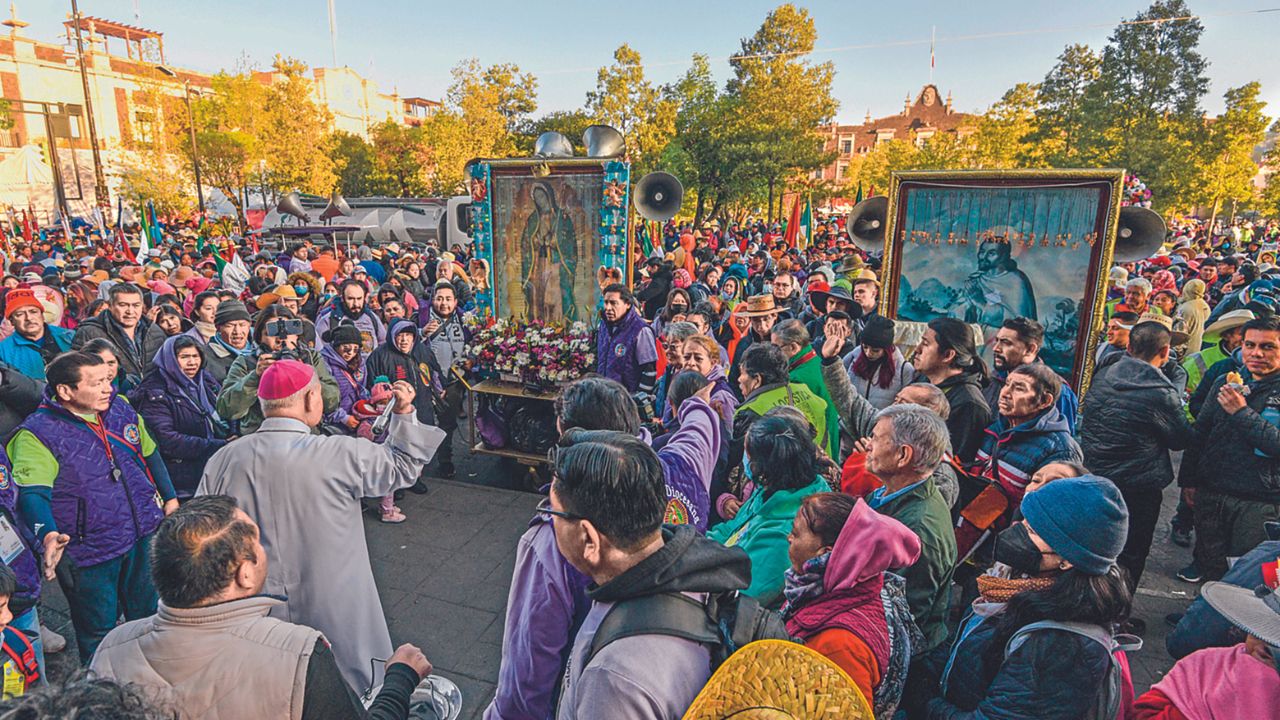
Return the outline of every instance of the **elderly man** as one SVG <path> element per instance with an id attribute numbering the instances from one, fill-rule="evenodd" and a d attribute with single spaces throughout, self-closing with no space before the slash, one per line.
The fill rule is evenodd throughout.
<path id="1" fill-rule="evenodd" d="M 1109 318 L 1119 311 L 1128 311 L 1139 316 L 1146 312 L 1149 304 L 1149 299 L 1153 288 L 1149 281 L 1141 277 L 1129 279 L 1125 286 L 1123 298 L 1109 302 L 1107 308 Z"/>
<path id="2" fill-rule="evenodd" d="M 99 677 L 140 686 L 170 700 L 184 718 L 272 718 L 363 717 L 366 711 L 357 693 L 340 675 L 329 641 L 316 629 L 268 617 L 268 613 L 286 601 L 263 593 L 270 567 L 257 524 L 227 496 L 206 496 L 189 501 L 162 523 L 156 533 L 154 560 L 149 571 L 161 598 L 156 615 L 121 625 L 107 635 L 94 658 L 90 670 Z M 386 662 L 386 681 L 367 713 L 376 718 L 408 718 L 410 694 L 433 667 L 417 647 L 405 643 Z"/>
<path id="3" fill-rule="evenodd" d="M 920 538 L 922 555 L 912 566 L 893 570 L 905 577 L 907 597 L 912 613 L 926 641 L 921 648 L 913 648 L 913 654 L 932 650 L 946 639 L 946 620 L 951 580 L 958 553 L 949 508 L 932 479 L 949 446 L 949 434 L 945 422 L 934 412 L 916 404 L 892 405 L 877 414 L 867 456 L 867 469 L 884 481 L 884 486 L 872 492 L 866 499 L 872 508 L 903 523 Z"/>
<path id="4" fill-rule="evenodd" d="M 271 610 L 274 617 L 314 627 L 332 640 L 339 667 L 348 683 L 360 688 L 372 686 L 370 658 L 387 658 L 392 648 L 369 561 L 362 520 L 361 498 L 383 496 L 413 484 L 446 435 L 437 428 L 418 424 L 415 414 L 413 387 L 400 380 L 393 385 L 395 403 L 385 444 L 374 444 L 357 437 L 311 435 L 325 414 L 321 382 L 312 365 L 285 358 L 266 367 L 256 387 L 264 418 L 259 431 L 224 447 L 209 460 L 196 495 L 231 494 L 260 527 L 271 569 L 265 586 L 270 594 L 288 597 L 287 603 Z"/>
<path id="5" fill-rule="evenodd" d="M 249 341 L 252 325 L 251 317 L 243 303 L 238 300 L 227 300 L 218 304 L 213 320 L 216 331 L 205 347 L 206 364 L 209 372 L 220 384 L 224 381 L 231 366 L 238 357 L 249 354 L 254 350 Z"/>
<path id="6" fill-rule="evenodd" d="M 143 292 L 139 287 L 130 283 L 117 283 L 108 290 L 108 312 L 85 320 L 79 325 L 73 338 L 72 347 L 77 350 L 93 339 L 105 338 L 111 341 L 116 348 L 120 376 L 126 379 L 126 387 L 135 387 L 151 367 L 154 357 L 168 337 L 160 327 L 144 317 L 144 305 Z"/>
<path id="7" fill-rule="evenodd" d="M 60 353 L 70 349 L 73 336 L 72 331 L 60 327 L 47 325 L 44 318 L 44 308 L 30 289 L 13 289 L 5 297 L 5 316 L 13 325 L 14 333 L 0 342 L 0 360 L 33 380 L 45 380 L 45 366 Z"/>

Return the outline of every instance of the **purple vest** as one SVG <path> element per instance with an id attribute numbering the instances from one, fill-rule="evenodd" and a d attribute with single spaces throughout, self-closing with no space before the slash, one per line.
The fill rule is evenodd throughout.
<path id="1" fill-rule="evenodd" d="M 159 495 L 142 455 L 138 415 L 124 399 L 117 395 L 100 420 L 109 440 L 109 452 L 100 436 L 85 422 L 48 397 L 21 427 L 29 431 L 53 454 L 59 465 L 59 471 L 52 488 L 52 514 L 60 531 L 72 536 L 66 552 L 80 566 L 96 565 L 123 555 L 139 540 L 155 531 L 163 517 Z"/>
<path id="2" fill-rule="evenodd" d="M 637 392 L 639 385 L 640 369 L 636 354 L 636 337 L 647 326 L 646 322 L 633 307 L 623 319 L 612 330 L 609 323 L 602 320 L 598 326 L 596 347 L 598 373 L 605 377 L 619 382 L 631 393 Z"/>
<path id="3" fill-rule="evenodd" d="M 23 541 L 24 549 L 9 565 L 16 575 L 18 586 L 16 599 L 33 603 L 39 598 L 42 580 L 35 555 L 32 550 L 37 544 L 24 523 L 18 521 L 17 504 L 17 489 L 13 480 L 11 463 L 3 446 L 0 446 L 0 506 L 4 511 L 8 520 Z M 21 614 L 20 609 L 14 612 L 15 616 Z"/>

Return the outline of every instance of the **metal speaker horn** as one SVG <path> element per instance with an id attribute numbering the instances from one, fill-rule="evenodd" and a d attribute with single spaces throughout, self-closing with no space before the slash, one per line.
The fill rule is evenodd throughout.
<path id="1" fill-rule="evenodd" d="M 328 221 L 335 217 L 344 216 L 350 216 L 352 213 L 352 209 L 341 194 L 336 190 L 332 192 L 329 202 L 320 214 L 320 218 L 325 221 Z"/>
<path id="2" fill-rule="evenodd" d="M 542 158 L 565 158 L 573 156 L 573 147 L 568 138 L 561 133 L 549 131 L 541 134 L 535 144 L 535 156 Z"/>
<path id="3" fill-rule="evenodd" d="M 1121 208 L 1120 212 L 1117 236 L 1114 248 L 1113 258 L 1114 262 L 1134 262 L 1152 256 L 1164 243 L 1166 235 L 1166 225 L 1159 214 L 1149 209 L 1133 206 Z"/>
<path id="4" fill-rule="evenodd" d="M 853 207 L 848 218 L 846 225 L 849 234 L 855 245 L 866 252 L 880 252 L 884 250 L 888 204 L 888 197 L 882 195 L 867 198 Z"/>
<path id="5" fill-rule="evenodd" d="M 621 132 L 610 126 L 601 124 L 597 124 L 588 127 L 584 132 L 582 138 L 583 144 L 586 149 L 587 156 L 595 158 L 614 157 L 622 155 L 625 150 L 625 139 Z"/>
<path id="6" fill-rule="evenodd" d="M 659 171 L 647 174 L 636 184 L 633 195 L 635 208 L 641 216 L 650 221 L 664 222 L 674 217 L 680 211 L 684 191 L 682 185 L 676 177 L 668 173 Z"/>
<path id="7" fill-rule="evenodd" d="M 289 193 L 282 197 L 278 204 L 276 210 L 282 214 L 287 214 L 293 216 L 303 223 L 311 221 L 309 216 L 301 205 L 299 194 L 295 191 Z"/>

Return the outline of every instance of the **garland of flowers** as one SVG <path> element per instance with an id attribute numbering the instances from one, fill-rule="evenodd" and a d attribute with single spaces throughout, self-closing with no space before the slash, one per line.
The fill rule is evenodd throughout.
<path id="1" fill-rule="evenodd" d="M 569 325 L 501 319 L 486 321 L 477 319 L 472 321 L 473 335 L 467 351 L 471 372 L 477 379 L 495 376 L 515 376 L 521 383 L 543 387 L 558 385 L 577 379 L 595 369 L 594 337 L 587 323 L 576 322 Z"/>
<path id="2" fill-rule="evenodd" d="M 1150 208 L 1152 204 L 1152 192 L 1140 178 L 1126 172 L 1121 202 L 1122 206 L 1136 206 L 1146 208 Z"/>

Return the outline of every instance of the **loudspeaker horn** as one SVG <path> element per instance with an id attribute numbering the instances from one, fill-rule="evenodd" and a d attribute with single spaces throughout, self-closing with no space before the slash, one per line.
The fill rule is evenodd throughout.
<path id="1" fill-rule="evenodd" d="M 567 137 L 557 132 L 549 131 L 541 134 L 535 144 L 535 156 L 542 158 L 565 158 L 573 156 L 573 146 Z"/>
<path id="2" fill-rule="evenodd" d="M 595 158 L 599 157 L 603 158 L 621 156 L 625 151 L 625 139 L 621 132 L 611 126 L 600 124 L 588 126 L 582 137 L 583 144 L 586 149 L 587 156 Z"/>
<path id="3" fill-rule="evenodd" d="M 309 216 L 301 205 L 299 195 L 295 190 L 282 197 L 277 206 L 276 210 L 282 214 L 287 214 L 293 216 L 298 219 L 302 224 L 310 221 Z"/>
<path id="4" fill-rule="evenodd" d="M 660 222 L 664 222 L 674 217 L 680 210 L 684 193 L 682 185 L 676 177 L 666 172 L 657 171 L 648 174 L 641 178 L 634 188 L 634 204 L 638 213 L 647 220 Z"/>
<path id="5" fill-rule="evenodd" d="M 1159 214 L 1149 209 L 1135 206 L 1121 207 L 1113 258 L 1114 262 L 1135 262 L 1149 257 L 1158 251 L 1165 241 L 1166 233 L 1166 224 Z"/>
<path id="6" fill-rule="evenodd" d="M 866 252 L 883 252 L 887 219 L 888 197 L 881 195 L 867 198 L 853 207 L 847 220 L 846 226 L 849 234 L 855 245 Z"/>
<path id="7" fill-rule="evenodd" d="M 321 220 L 328 221 L 335 217 L 344 216 L 349 216 L 353 213 L 351 208 L 339 191 L 334 190 L 327 205 L 323 210 L 320 215 Z"/>

